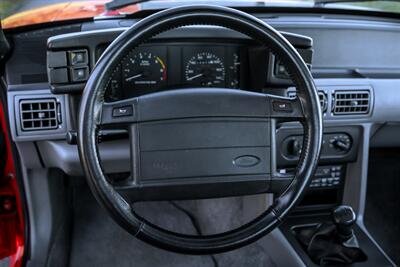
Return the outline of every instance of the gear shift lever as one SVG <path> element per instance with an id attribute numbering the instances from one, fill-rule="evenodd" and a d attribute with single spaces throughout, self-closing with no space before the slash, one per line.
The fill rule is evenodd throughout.
<path id="1" fill-rule="evenodd" d="M 333 208 L 331 215 L 331 221 L 324 222 L 313 226 L 304 226 L 295 231 L 297 239 L 302 244 L 308 255 L 315 263 L 322 266 L 331 265 L 349 265 L 358 262 L 362 262 L 367 260 L 367 256 L 362 250 L 359 245 L 355 234 L 353 230 L 353 226 L 356 220 L 356 215 L 350 206 L 342 205 Z"/>
<path id="2" fill-rule="evenodd" d="M 354 233 L 352 227 L 354 224 L 356 220 L 356 215 L 351 206 L 341 205 L 333 209 L 332 214 L 332 219 L 337 228 L 337 231 L 342 242 L 345 242 L 351 239 L 354 235 Z"/>

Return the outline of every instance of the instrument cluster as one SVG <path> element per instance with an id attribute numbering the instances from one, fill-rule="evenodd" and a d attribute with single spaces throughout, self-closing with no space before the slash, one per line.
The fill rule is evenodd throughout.
<path id="1" fill-rule="evenodd" d="M 243 78 L 240 71 L 243 47 L 237 44 L 221 44 L 175 43 L 169 44 L 150 44 L 144 45 L 129 52 L 115 69 L 108 84 L 105 99 L 110 102 L 117 101 L 122 99 L 170 89 L 211 87 L 239 89 Z"/>

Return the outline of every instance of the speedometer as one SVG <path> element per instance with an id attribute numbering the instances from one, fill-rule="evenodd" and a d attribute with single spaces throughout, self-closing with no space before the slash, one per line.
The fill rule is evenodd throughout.
<path id="1" fill-rule="evenodd" d="M 201 52 L 190 58 L 186 65 L 185 70 L 185 79 L 188 84 L 206 87 L 225 87 L 225 70 L 223 61 L 213 53 L 205 52 Z"/>
<path id="2" fill-rule="evenodd" d="M 150 52 L 139 52 L 137 53 L 131 53 L 126 59 L 123 64 L 123 82 L 127 87 L 131 87 L 137 90 L 141 90 L 145 89 L 150 90 L 159 88 L 163 84 L 164 84 L 167 78 L 166 66 L 162 59 L 158 56 Z"/>

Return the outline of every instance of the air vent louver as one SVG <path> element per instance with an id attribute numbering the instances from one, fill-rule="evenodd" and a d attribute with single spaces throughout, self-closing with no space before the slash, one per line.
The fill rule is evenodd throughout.
<path id="1" fill-rule="evenodd" d="M 58 117 L 61 115 L 57 111 L 57 103 L 55 98 L 51 98 L 49 99 L 25 99 L 20 101 L 20 111 L 21 127 L 23 131 L 29 131 L 44 130 L 57 129 L 59 125 L 59 121 Z"/>
<path id="2" fill-rule="evenodd" d="M 369 112 L 370 102 L 370 92 L 366 90 L 358 91 L 337 91 L 334 93 L 333 114 L 336 115 L 351 115 L 366 114 Z"/>
<path id="3" fill-rule="evenodd" d="M 327 108 L 327 98 L 325 93 L 320 91 L 319 90 L 318 95 L 319 99 L 322 112 L 326 112 Z"/>

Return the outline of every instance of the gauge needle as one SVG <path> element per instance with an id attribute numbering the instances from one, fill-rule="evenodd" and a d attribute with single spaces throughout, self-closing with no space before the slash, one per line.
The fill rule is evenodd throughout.
<path id="1" fill-rule="evenodd" d="M 191 80 L 195 79 L 204 75 L 205 74 L 202 73 L 198 74 L 194 76 L 187 78 L 187 81 L 191 81 Z"/>
<path id="2" fill-rule="evenodd" d="M 135 79 L 140 77 L 143 76 L 143 73 L 141 73 L 136 75 L 135 75 L 125 79 L 127 82 L 128 82 Z"/>

